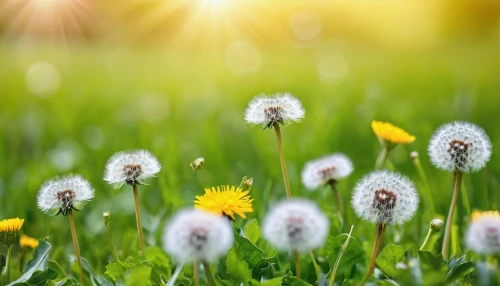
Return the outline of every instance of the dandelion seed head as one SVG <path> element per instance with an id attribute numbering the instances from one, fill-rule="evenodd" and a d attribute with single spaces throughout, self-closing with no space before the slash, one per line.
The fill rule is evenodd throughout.
<path id="1" fill-rule="evenodd" d="M 126 183 L 130 185 L 141 184 L 143 180 L 156 175 L 161 169 L 161 165 L 155 156 L 150 152 L 146 150 L 136 150 L 132 151 L 125 151 L 114 154 L 107 162 L 104 176 L 104 180 L 111 184 L 115 184 L 115 187 L 119 187 Z"/>
<path id="2" fill-rule="evenodd" d="M 482 128 L 474 124 L 466 122 L 452 122 L 442 126 L 435 132 L 430 141 L 428 148 L 429 155 L 433 164 L 438 168 L 447 171 L 452 171 L 456 170 L 465 172 L 476 171 L 484 167 L 489 160 L 491 155 L 491 143 L 489 138 Z"/>
<path id="3" fill-rule="evenodd" d="M 274 123 L 287 124 L 291 123 L 293 120 L 297 122 L 304 117 L 305 111 L 300 101 L 300 100 L 288 93 L 278 94 L 274 96 L 259 95 L 251 100 L 245 112 L 245 119 L 248 123 L 256 125 L 261 123 L 266 128 L 272 127 Z"/>
<path id="4" fill-rule="evenodd" d="M 329 229 L 329 221 L 324 213 L 318 207 L 314 202 L 301 199 L 289 199 L 281 202 L 272 208 L 264 219 L 262 229 L 264 237 L 275 247 L 284 251 L 297 251 L 301 253 L 310 251 L 323 245 Z"/>
<path id="5" fill-rule="evenodd" d="M 353 166 L 351 160 L 343 154 L 339 153 L 335 153 L 315 160 L 309 161 L 304 167 L 301 175 L 304 186 L 310 190 L 314 190 L 322 186 L 331 181 L 337 181 L 350 175 L 353 170 Z"/>
<path id="6" fill-rule="evenodd" d="M 472 215 L 472 219 L 466 235 L 466 243 L 468 247 L 478 254 L 488 255 L 500 253 L 500 214 L 497 212 L 479 212 L 475 211 Z"/>
<path id="7" fill-rule="evenodd" d="M 37 198 L 37 203 L 40 210 L 50 215 L 56 215 L 60 213 L 66 216 L 70 210 L 81 210 L 85 204 L 93 198 L 94 198 L 94 190 L 88 181 L 79 175 L 69 175 L 59 178 L 57 177 L 44 183 L 39 190 Z"/>
<path id="8" fill-rule="evenodd" d="M 354 190 L 351 202 L 356 214 L 361 218 L 367 221 L 375 223 L 396 224 L 401 224 L 410 219 L 414 214 L 418 207 L 419 199 L 415 188 L 413 184 L 407 177 L 393 172 L 385 171 L 375 171 L 367 175 L 358 182 Z"/>
<path id="9" fill-rule="evenodd" d="M 233 231 L 228 218 L 199 210 L 188 209 L 177 212 L 165 228 L 162 238 L 163 248 L 176 260 L 180 262 L 186 262 L 190 260 L 195 260 L 213 262 L 225 254 L 232 247 L 234 239 L 233 235 Z"/>

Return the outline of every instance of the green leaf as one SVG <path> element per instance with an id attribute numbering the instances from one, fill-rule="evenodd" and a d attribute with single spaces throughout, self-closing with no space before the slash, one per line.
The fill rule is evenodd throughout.
<path id="1" fill-rule="evenodd" d="M 259 239 L 261 235 L 261 230 L 256 219 L 251 219 L 244 225 L 242 230 L 243 232 L 244 237 L 248 238 L 253 244 L 257 244 L 257 242 Z"/>
<path id="2" fill-rule="evenodd" d="M 93 286 L 112 286 L 112 284 L 103 277 L 101 276 L 96 275 L 95 271 L 92 269 L 88 262 L 85 258 L 81 257 L 81 261 L 83 270 L 87 273 L 90 278 L 91 282 Z"/>
<path id="3" fill-rule="evenodd" d="M 147 248 L 145 252 L 145 256 L 147 260 L 151 263 L 152 267 L 151 277 L 151 281 L 158 284 L 161 284 L 161 275 L 165 276 L 167 280 L 171 277 L 172 273 L 171 263 L 169 258 L 160 248 L 156 247 Z"/>
<path id="4" fill-rule="evenodd" d="M 72 278 L 66 278 L 58 282 L 55 286 L 76 286 L 81 285 L 76 279 Z"/>
<path id="5" fill-rule="evenodd" d="M 49 268 L 45 269 L 47 270 L 41 271 L 39 270 L 35 271 L 28 281 L 25 282 L 26 285 L 44 285 L 48 282 L 46 281 L 54 280 L 57 276 L 58 273 L 53 269 Z"/>
<path id="6" fill-rule="evenodd" d="M 252 274 L 249 268 L 249 264 L 245 261 L 242 253 L 241 253 L 236 245 L 233 246 L 229 251 L 227 255 L 225 266 L 226 266 L 226 272 L 233 283 L 237 283 L 237 284 L 251 280 Z"/>
<path id="7" fill-rule="evenodd" d="M 146 281 L 149 281 L 150 275 L 151 277 L 151 272 L 152 270 L 150 266 L 145 264 L 146 263 L 140 263 L 142 264 L 137 264 L 132 270 L 127 273 L 127 276 L 125 280 L 125 286 L 147 285 Z"/>
<path id="8" fill-rule="evenodd" d="M 36 271 L 43 271 L 47 268 L 49 252 L 50 252 L 51 246 L 49 243 L 41 239 L 37 248 L 35 249 L 33 257 L 30 261 L 28 261 L 23 271 L 23 274 L 16 280 L 9 284 L 9 286 L 12 285 L 21 284 L 28 281 Z"/>
<path id="9" fill-rule="evenodd" d="M 260 249 L 247 238 L 239 235 L 235 233 L 235 244 L 244 257 L 244 259 L 252 268 L 258 266 L 262 260 L 263 250 Z"/>
<path id="10" fill-rule="evenodd" d="M 474 264 L 470 261 L 465 261 L 465 255 L 462 256 L 456 259 L 453 255 L 448 262 L 448 269 L 449 269 L 446 275 L 445 281 L 449 283 L 453 282 L 459 279 L 464 277 L 474 271 Z"/>
<path id="11" fill-rule="evenodd" d="M 376 264 L 383 273 L 390 277 L 395 277 L 397 273 L 396 265 L 403 257 L 405 252 L 402 246 L 400 245 L 388 244 L 382 251 L 376 259 Z"/>
<path id="12" fill-rule="evenodd" d="M 305 281 L 295 277 L 289 277 L 284 280 L 282 285 L 285 286 L 312 286 L 312 285 Z"/>
<path id="13" fill-rule="evenodd" d="M 336 276 L 336 281 L 342 281 L 345 279 L 352 278 L 355 272 L 353 271 L 357 264 L 365 265 L 365 252 L 355 238 L 351 236 L 350 241 L 347 247 L 344 252 L 341 262 L 339 265 Z M 347 240 L 348 234 L 342 234 L 334 238 L 330 236 L 327 237 L 325 246 L 327 251 L 328 257 L 328 261 L 331 269 L 332 269 L 336 261 L 341 250 L 343 243 Z"/>
<path id="14" fill-rule="evenodd" d="M 49 267 L 56 270 L 58 273 L 58 277 L 66 277 L 68 276 L 64 270 L 56 261 L 50 260 L 49 259 L 48 266 Z"/>
<path id="15" fill-rule="evenodd" d="M 433 269 L 434 270 L 438 270 L 445 267 L 446 263 L 442 256 L 442 254 L 436 255 L 435 255 L 428 251 L 418 251 L 418 255 L 420 263 L 421 264 L 423 268 Z"/>
<path id="16" fill-rule="evenodd" d="M 134 262 L 133 257 L 128 257 L 125 261 L 121 261 L 118 263 L 113 262 L 109 262 L 107 266 L 106 267 L 105 275 L 111 279 L 115 282 L 122 280 L 123 280 L 123 276 L 126 272 L 128 270 L 134 267 Z"/>
<path id="17" fill-rule="evenodd" d="M 282 285 L 283 277 L 277 277 L 279 278 L 274 278 L 266 281 L 260 282 L 253 280 L 249 281 L 249 286 L 258 286 L 256 285 L 265 286 L 280 286 Z"/>

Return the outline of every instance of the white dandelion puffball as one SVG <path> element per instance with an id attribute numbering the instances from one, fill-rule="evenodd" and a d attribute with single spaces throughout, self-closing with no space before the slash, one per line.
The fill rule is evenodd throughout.
<path id="1" fill-rule="evenodd" d="M 332 181 L 337 181 L 350 175 L 353 170 L 353 165 L 350 159 L 345 155 L 340 153 L 336 153 L 310 161 L 304 166 L 301 176 L 302 176 L 302 181 L 305 187 L 310 190 L 314 190 Z"/>
<path id="2" fill-rule="evenodd" d="M 310 201 L 301 199 L 289 199 L 283 201 L 278 204 L 265 216 L 262 229 L 264 237 L 275 247 L 284 251 L 297 251 L 301 253 L 307 252 L 324 245 L 325 239 L 329 230 L 329 220 L 316 204 Z"/>
<path id="3" fill-rule="evenodd" d="M 476 171 L 484 167 L 489 160 L 491 155 L 491 146 L 490 139 L 482 128 L 474 124 L 466 122 L 453 122 L 441 126 L 433 135 L 428 146 L 428 150 L 431 161 L 437 168 L 448 171 L 464 171 L 462 172 Z"/>
<path id="4" fill-rule="evenodd" d="M 94 197 L 94 190 L 88 181 L 79 175 L 69 175 L 61 178 L 55 178 L 44 183 L 39 190 L 37 198 L 37 204 L 40 210 L 50 215 L 57 215 L 61 213 L 66 216 L 70 211 L 75 210 L 80 211 L 84 205 Z"/>
<path id="5" fill-rule="evenodd" d="M 225 254 L 232 247 L 234 240 L 232 228 L 228 218 L 196 209 L 188 209 L 177 212 L 165 228 L 162 239 L 164 250 L 170 254 L 174 259 L 180 262 L 186 262 L 192 259 L 202 261 L 213 262 Z"/>
<path id="6" fill-rule="evenodd" d="M 291 123 L 293 120 L 297 122 L 304 117 L 305 111 L 300 101 L 300 100 L 288 93 L 278 94 L 274 96 L 259 95 L 253 98 L 250 102 L 245 112 L 245 119 L 248 123 L 256 125 L 261 123 L 266 128 L 272 127 L 274 123 L 287 124 Z"/>
<path id="7" fill-rule="evenodd" d="M 466 236 L 466 244 L 470 249 L 479 254 L 487 255 L 496 254 L 500 253 L 500 216 L 497 211 L 495 215 L 485 215 L 471 222 L 468 230 Z"/>
<path id="8" fill-rule="evenodd" d="M 130 185 L 141 184 L 143 180 L 156 175 L 161 169 L 161 165 L 155 156 L 150 152 L 146 150 L 136 150 L 132 151 L 125 151 L 114 154 L 108 161 L 106 165 L 104 180 L 111 184 L 113 184 L 117 187 L 119 187 L 126 183 Z"/>
<path id="9" fill-rule="evenodd" d="M 394 224 L 401 224 L 410 219 L 415 213 L 418 207 L 419 199 L 413 183 L 405 176 L 384 170 L 382 171 L 375 171 L 370 173 L 361 179 L 355 186 L 351 202 L 357 216 L 367 221 L 375 223 Z"/>

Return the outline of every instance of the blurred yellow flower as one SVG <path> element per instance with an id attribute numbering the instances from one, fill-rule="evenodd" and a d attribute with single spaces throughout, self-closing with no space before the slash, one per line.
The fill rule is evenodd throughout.
<path id="1" fill-rule="evenodd" d="M 371 122 L 371 126 L 375 134 L 381 139 L 391 143 L 398 144 L 407 144 L 411 143 L 415 140 L 415 136 L 412 136 L 402 129 L 391 124 L 392 123 L 376 121 L 375 120 Z"/>
<path id="2" fill-rule="evenodd" d="M 497 211 L 473 211 L 471 217 L 471 222 L 473 222 L 481 218 L 495 218 L 500 219 L 500 213 Z"/>
<path id="3" fill-rule="evenodd" d="M 12 246 L 12 245 L 17 237 L 18 233 L 24 222 L 24 219 L 14 218 L 12 219 L 7 219 L 0 221 L 0 242 L 7 246 L 8 247 Z"/>
<path id="4" fill-rule="evenodd" d="M 24 234 L 20 236 L 20 247 L 23 248 L 28 247 L 34 249 L 38 246 L 39 242 L 38 239 L 30 237 Z"/>
<path id="5" fill-rule="evenodd" d="M 249 191 L 243 191 L 241 188 L 227 185 L 219 187 L 205 188 L 205 194 L 202 196 L 196 196 L 195 202 L 195 208 L 208 211 L 216 214 L 229 216 L 234 221 L 234 213 L 246 219 L 245 212 L 253 212 L 252 203 L 253 199 L 248 195 Z"/>

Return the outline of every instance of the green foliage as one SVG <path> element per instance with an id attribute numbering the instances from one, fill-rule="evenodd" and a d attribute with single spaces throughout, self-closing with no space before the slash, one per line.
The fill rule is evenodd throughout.
<path id="1" fill-rule="evenodd" d="M 338 282 L 343 281 L 346 279 L 358 278 L 362 278 L 363 273 L 355 270 L 357 265 L 365 265 L 366 261 L 365 252 L 355 238 L 351 237 L 348 245 L 344 252 L 341 262 L 338 268 L 335 280 Z M 348 235 L 346 234 L 342 234 L 334 238 L 332 237 L 327 237 L 325 247 L 327 251 L 328 257 L 328 261 L 331 269 L 332 269 L 336 261 L 344 243 L 347 239 Z"/>
<path id="2" fill-rule="evenodd" d="M 376 259 L 376 264 L 382 272 L 386 275 L 390 277 L 395 277 L 397 274 L 397 263 L 401 261 L 404 256 L 405 252 L 402 246 L 398 245 L 390 244 L 383 249 Z"/>

